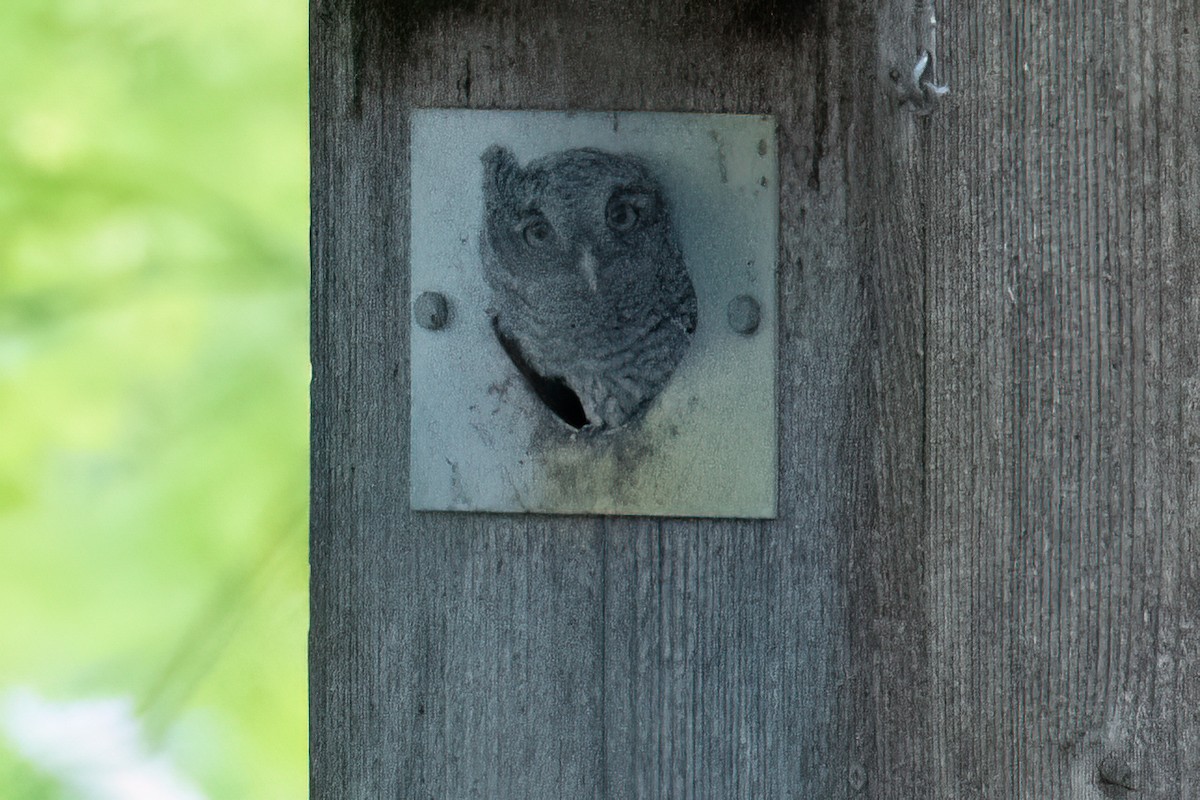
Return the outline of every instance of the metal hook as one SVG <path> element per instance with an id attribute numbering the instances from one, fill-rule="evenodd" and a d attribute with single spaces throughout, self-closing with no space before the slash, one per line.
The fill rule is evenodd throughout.
<path id="1" fill-rule="evenodd" d="M 949 93 L 949 86 L 938 83 L 934 75 L 936 68 L 936 15 L 932 2 L 922 5 L 920 10 L 924 21 L 921 53 L 908 79 L 901 85 L 899 73 L 893 70 L 893 80 L 897 82 L 900 97 L 904 106 L 917 115 L 928 115 L 935 109 L 939 99 Z"/>

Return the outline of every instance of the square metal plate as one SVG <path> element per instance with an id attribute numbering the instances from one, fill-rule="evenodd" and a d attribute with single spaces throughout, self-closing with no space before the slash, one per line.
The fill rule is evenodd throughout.
<path id="1" fill-rule="evenodd" d="M 411 300 L 428 291 L 442 294 L 449 302 L 449 321 L 437 331 L 411 324 L 411 503 L 415 510 L 434 510 L 766 518 L 776 515 L 776 271 L 778 216 L 778 173 L 775 123 L 773 117 L 710 114 L 419 110 L 411 116 Z M 532 392 L 494 336 L 488 313 L 490 293 L 482 272 L 479 235 L 483 218 L 481 154 L 494 143 L 508 147 L 521 163 L 562 150 L 585 147 L 636 155 L 651 166 L 664 187 L 678 239 L 698 296 L 699 320 L 690 349 L 642 422 L 610 433 L 580 434 L 555 417 Z M 757 303 L 762 317 L 754 334 L 738 333 L 730 325 L 730 302 L 747 295 Z"/>

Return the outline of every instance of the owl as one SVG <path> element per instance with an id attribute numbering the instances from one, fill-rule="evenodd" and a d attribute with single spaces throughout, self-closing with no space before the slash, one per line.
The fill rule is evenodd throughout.
<path id="1" fill-rule="evenodd" d="M 591 149 L 571 149 L 546 156 L 521 167 L 509 149 L 493 145 L 482 155 L 484 219 L 480 238 L 483 274 L 492 292 L 492 325 L 500 344 L 540 399 L 568 425 L 588 432 L 611 431 L 639 420 L 667 383 L 686 351 L 697 323 L 697 297 L 675 235 L 662 187 L 646 164 L 634 157 Z"/>

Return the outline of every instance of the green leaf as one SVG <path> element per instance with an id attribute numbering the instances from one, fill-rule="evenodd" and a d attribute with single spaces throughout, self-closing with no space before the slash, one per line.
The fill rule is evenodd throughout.
<path id="1" fill-rule="evenodd" d="M 256 0 L 185 4 L 160 0 L 16 0 L 0 5 L 0 60 L 7 88 L 0 95 L 0 403 L 4 446 L 0 448 L 0 607 L 21 611 L 0 617 L 0 689 L 28 685 L 59 699 L 132 696 L 160 752 L 214 797 L 296 798 L 306 794 L 307 464 L 307 5 Z M 0 752 L 0 784 L 24 799 L 59 796 L 10 753 Z"/>

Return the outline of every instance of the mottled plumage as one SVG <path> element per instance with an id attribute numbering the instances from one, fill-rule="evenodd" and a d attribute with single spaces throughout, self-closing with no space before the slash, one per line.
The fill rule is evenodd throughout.
<path id="1" fill-rule="evenodd" d="M 697 320 L 697 298 L 672 228 L 665 196 L 649 168 L 637 158 L 590 149 L 567 150 L 544 157 L 521 168 L 510 151 L 495 145 L 483 153 L 485 210 L 481 244 L 484 275 L 493 293 L 493 325 L 501 344 L 544 402 L 569 424 L 590 430 L 613 429 L 637 420 L 665 385 L 686 351 Z"/>

